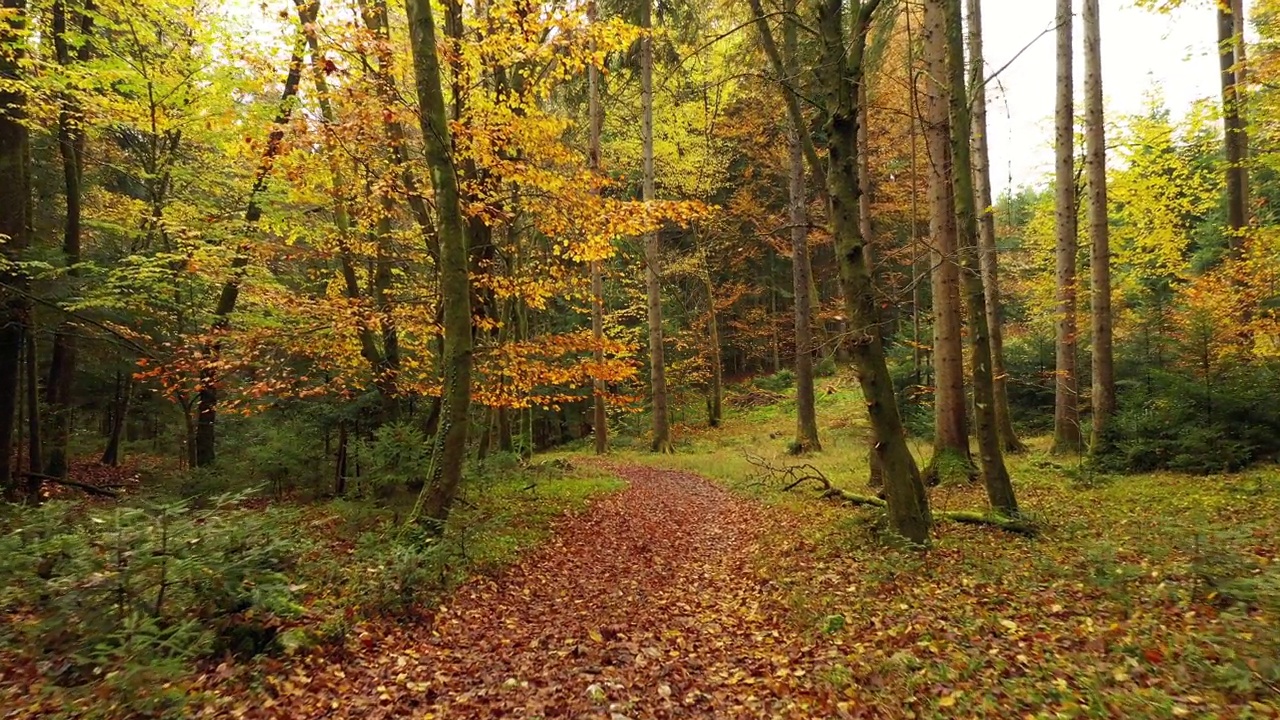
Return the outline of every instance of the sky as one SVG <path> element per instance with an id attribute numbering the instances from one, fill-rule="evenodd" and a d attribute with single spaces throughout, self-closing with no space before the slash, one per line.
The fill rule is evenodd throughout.
<path id="1" fill-rule="evenodd" d="M 1176 119 L 1198 99 L 1217 96 L 1220 90 L 1216 52 L 1216 17 L 1212 4 L 1194 3 L 1167 16 L 1132 7 L 1132 0 L 1101 0 L 1101 23 L 1104 102 L 1109 119 L 1142 112 L 1153 90 L 1160 93 Z M 1050 32 L 1039 39 L 1003 72 L 989 90 L 989 132 L 993 188 L 997 195 L 1010 187 L 1045 185 L 1052 171 L 1056 69 L 1054 33 Z M 1006 64 L 1044 30 L 1054 24 L 1054 0 L 983 0 L 984 41 L 988 74 Z M 1076 112 L 1082 112 L 1083 92 L 1082 30 L 1079 17 L 1080 1 L 1076 0 L 1075 49 Z"/>

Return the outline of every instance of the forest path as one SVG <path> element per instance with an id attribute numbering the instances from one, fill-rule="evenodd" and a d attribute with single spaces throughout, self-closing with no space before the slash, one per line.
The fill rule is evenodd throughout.
<path id="1" fill-rule="evenodd" d="M 465 583 L 441 610 L 429 635 L 392 634 L 368 644 L 354 657 L 321 661 L 296 678 L 296 696 L 280 695 L 280 707 L 258 709 L 272 716 L 390 718 L 678 718 L 849 717 L 817 667 L 818 653 L 796 625 L 787 622 L 781 593 L 759 573 L 756 550 L 770 509 L 734 496 L 698 475 L 636 466 L 609 465 L 629 486 L 560 525 L 551 539 L 498 577 Z"/>

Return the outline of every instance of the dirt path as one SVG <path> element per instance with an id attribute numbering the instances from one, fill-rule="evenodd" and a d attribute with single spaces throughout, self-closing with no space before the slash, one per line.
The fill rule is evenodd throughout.
<path id="1" fill-rule="evenodd" d="M 282 683 L 277 705 L 252 708 L 247 716 L 357 718 L 524 718 L 825 717 L 844 716 L 815 668 L 812 650 L 780 614 L 776 594 L 752 567 L 764 510 L 690 474 L 635 467 L 615 467 L 630 486 L 560 526 L 552 540 L 498 578 L 463 585 L 422 638 L 398 634 L 341 661 L 321 660 Z"/>

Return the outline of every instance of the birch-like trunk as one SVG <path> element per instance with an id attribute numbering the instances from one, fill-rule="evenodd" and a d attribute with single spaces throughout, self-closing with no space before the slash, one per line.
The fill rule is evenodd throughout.
<path id="1" fill-rule="evenodd" d="M 661 295 L 661 252 L 659 236 L 655 231 L 645 236 L 645 270 L 648 316 L 652 413 L 652 434 L 651 449 L 656 452 L 667 453 L 673 452 L 668 415 L 668 396 L 666 382 L 662 302 Z M 654 153 L 653 142 L 653 99 L 652 80 L 653 60 L 652 37 L 647 34 L 641 40 L 641 87 L 642 109 L 641 137 L 643 149 L 643 176 L 642 199 L 647 202 L 655 199 Z M 651 29 L 652 0 L 643 0 L 641 12 L 641 27 L 646 33 Z"/>

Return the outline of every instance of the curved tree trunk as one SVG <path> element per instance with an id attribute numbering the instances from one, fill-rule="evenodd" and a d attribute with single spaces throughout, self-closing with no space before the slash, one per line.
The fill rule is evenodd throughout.
<path id="1" fill-rule="evenodd" d="M 1024 448 L 1013 427 L 1007 392 L 1007 373 L 1004 360 L 1002 307 L 999 280 L 995 214 L 992 192 L 987 123 L 987 102 L 982 35 L 981 0 L 968 0 L 967 14 L 972 110 L 972 161 L 979 226 L 978 242 L 982 278 L 985 290 L 985 313 L 990 339 L 996 420 L 1002 447 L 1005 452 L 1021 452 Z"/>
<path id="2" fill-rule="evenodd" d="M 1116 409 L 1112 325 L 1108 205 L 1102 75 L 1099 0 L 1083 0 L 1084 53 L 1085 57 L 1085 112 L 1086 172 L 1088 184 L 1091 284 L 1092 361 L 1092 420 L 1091 451 L 1100 449 L 1105 439 L 1109 422 Z"/>
<path id="3" fill-rule="evenodd" d="M 829 161 L 827 180 L 832 213 L 832 227 L 837 247 L 846 308 L 855 336 L 850 343 L 851 354 L 867 407 L 878 464 L 882 471 L 892 530 L 913 543 L 927 543 L 930 525 L 928 500 L 920 474 L 908 447 L 884 353 L 881 318 L 866 257 L 866 244 L 858 223 L 859 189 L 857 166 L 858 86 L 863 81 L 865 45 L 873 13 L 880 4 L 879 0 L 853 1 L 853 32 L 847 35 L 843 25 L 844 3 L 840 0 L 824 0 L 816 6 L 822 56 L 817 68 L 826 96 Z"/>
<path id="4" fill-rule="evenodd" d="M 953 121 L 952 147 L 955 164 L 953 182 L 966 305 L 970 320 L 969 334 L 974 394 L 975 422 L 983 479 L 991 506 L 1002 514 L 1017 515 L 1018 508 L 1009 474 L 1004 462 L 997 421 L 991 345 L 988 333 L 985 295 L 979 257 L 978 238 L 970 144 L 972 136 L 971 115 L 964 64 L 962 0 L 939 0 L 945 3 L 951 114 Z"/>
<path id="5" fill-rule="evenodd" d="M 1058 453 L 1075 453 L 1081 451 L 1082 441 L 1078 409 L 1078 384 L 1076 363 L 1077 329 L 1076 257 L 1078 251 L 1074 148 L 1073 58 L 1072 52 L 1073 22 L 1071 0 L 1057 0 L 1057 90 L 1055 144 L 1056 152 L 1056 279 L 1057 294 L 1054 437 L 1053 450 Z"/>
<path id="6" fill-rule="evenodd" d="M 933 243 L 932 263 L 933 327 L 933 357 L 935 381 L 935 427 L 933 456 L 925 474 L 931 483 L 948 479 L 943 475 L 974 479 L 974 474 L 969 445 L 964 376 L 957 233 L 954 196 L 951 181 L 954 170 L 950 139 L 951 127 L 946 80 L 947 44 L 944 8 L 938 0 L 925 3 L 922 40 L 927 68 L 927 101 L 924 121 L 929 170 L 930 229 Z"/>
<path id="7" fill-rule="evenodd" d="M 435 193 L 440 251 L 440 282 L 443 305 L 443 407 L 432 460 L 432 471 L 413 515 L 423 514 L 439 532 L 447 518 L 461 480 L 466 451 L 472 360 L 470 289 L 466 228 L 459 201 L 459 190 L 453 162 L 451 138 L 442 86 L 435 25 L 430 0 L 406 0 L 421 127 L 427 160 Z"/>

